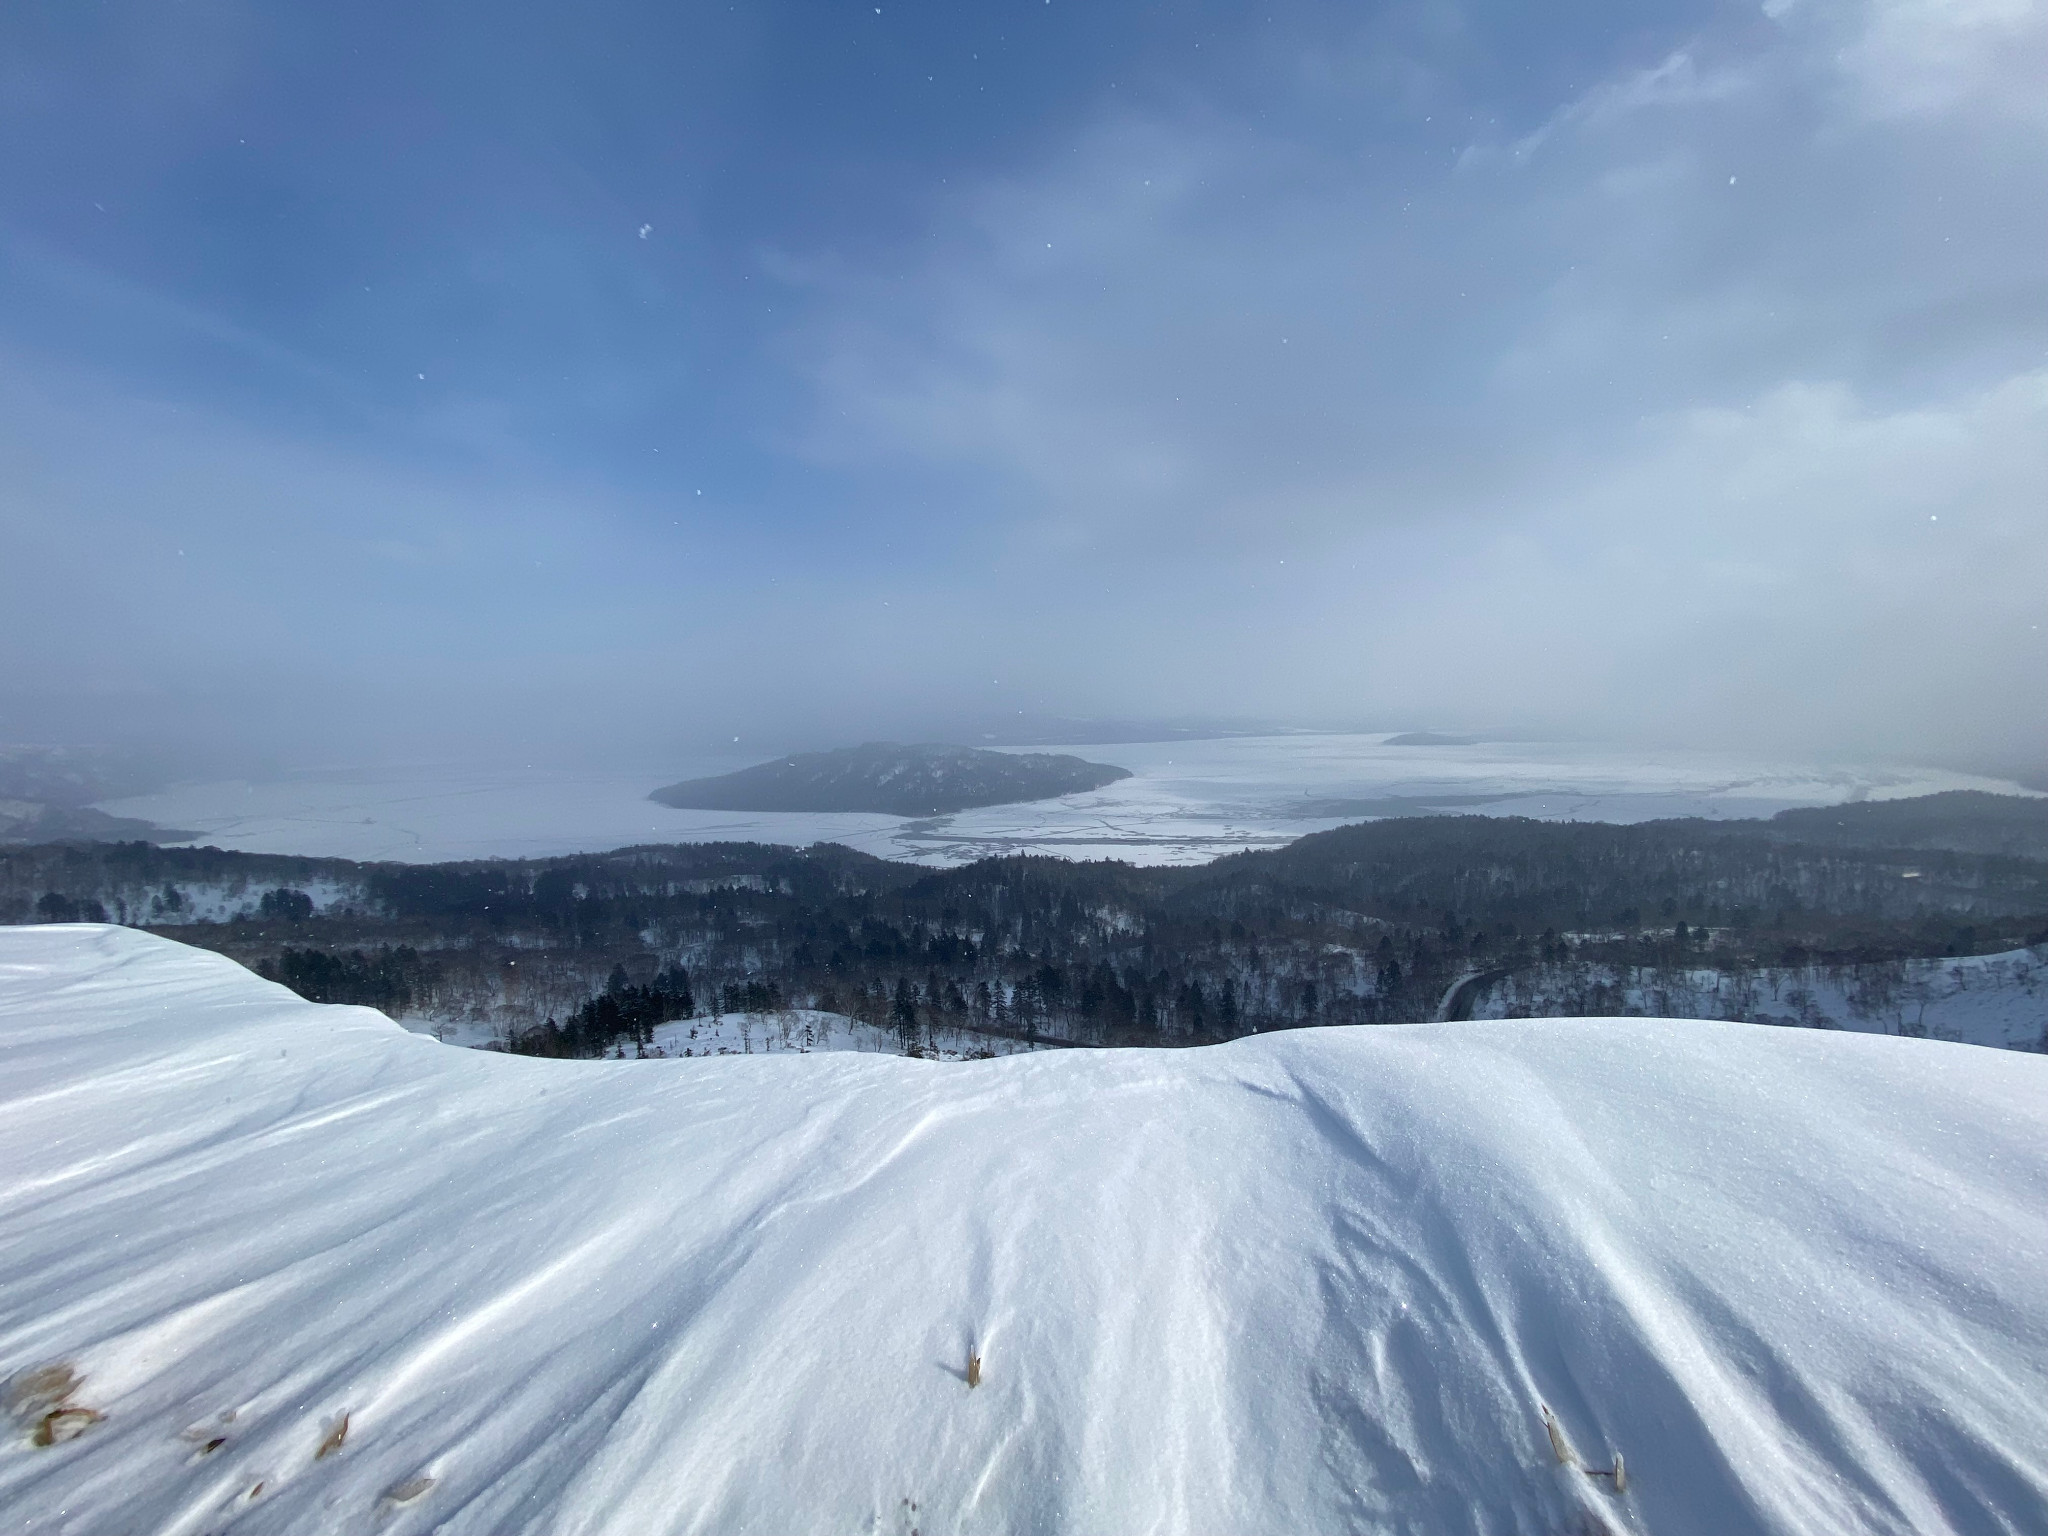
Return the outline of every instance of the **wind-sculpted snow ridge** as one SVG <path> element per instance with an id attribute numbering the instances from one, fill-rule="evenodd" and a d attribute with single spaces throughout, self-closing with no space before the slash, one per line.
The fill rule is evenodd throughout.
<path id="1" fill-rule="evenodd" d="M 23 1532 L 758 1533 L 1297 1532 L 2013 1533 L 2048 1531 L 2048 1060 L 1964 1046 L 1724 1024 L 1612 1019 L 1307 1031 L 1189 1052 L 1062 1052 L 956 1065 L 852 1054 L 596 1063 L 528 1060 L 445 1048 L 361 1009 L 311 1006 L 217 956 L 113 927 L 0 928 L 0 1365 L 11 1415 L 0 1457 L 0 1526 Z"/>

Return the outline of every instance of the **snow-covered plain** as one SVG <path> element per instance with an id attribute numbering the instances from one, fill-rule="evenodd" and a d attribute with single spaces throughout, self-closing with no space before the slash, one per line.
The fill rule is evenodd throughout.
<path id="1" fill-rule="evenodd" d="M 1615 822 L 1685 815 L 1765 816 L 1785 808 L 1967 788 L 2019 792 L 2011 783 L 1930 769 L 1784 764 L 1705 754 L 1643 754 L 1578 743 L 1503 743 L 1426 747 L 1392 745 L 1384 735 L 1300 735 L 1056 748 L 1132 770 L 1133 777 L 1089 794 L 920 819 L 854 814 L 740 813 L 677 810 L 647 801 L 648 791 L 678 775 L 743 767 L 742 760 L 578 773 L 532 768 L 412 768 L 261 783 L 219 781 L 106 803 L 100 809 L 200 833 L 196 841 L 252 852 L 416 861 L 546 856 L 657 842 L 749 840 L 796 845 L 832 840 L 890 858 L 943 866 L 1020 852 L 1154 864 L 1203 862 L 1230 851 L 1281 845 L 1305 833 L 1388 814 L 1452 810 Z"/>
<path id="2" fill-rule="evenodd" d="M 315 1007 L 213 955 L 117 927 L 0 928 L 0 1364 L 15 1421 L 0 1450 L 0 1526 L 22 1532 L 872 1533 L 1635 1532 L 2016 1536 L 2048 1529 L 2048 1060 L 1935 1042 L 1666 1020 L 1556 1021 L 1299 1032 L 1188 1052 L 1058 1052 L 952 1065 L 854 1053 L 571 1064 L 449 1049 L 361 1009 Z M 1540 1414 L 1548 1406 L 1579 1466 L 1560 1464 Z M 1596 1476 L 1626 1454 L 1627 1490 Z"/>

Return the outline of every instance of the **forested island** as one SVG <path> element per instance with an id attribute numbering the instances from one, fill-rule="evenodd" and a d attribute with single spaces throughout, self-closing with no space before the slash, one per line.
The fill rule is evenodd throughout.
<path id="1" fill-rule="evenodd" d="M 866 812 L 902 816 L 946 814 L 972 808 L 1026 802 L 1093 790 L 1131 776 L 1129 770 L 1065 754 L 1002 752 L 953 746 L 871 743 L 856 747 L 794 755 L 723 775 L 686 781 L 655 790 L 649 798 L 675 808 L 767 812 Z"/>

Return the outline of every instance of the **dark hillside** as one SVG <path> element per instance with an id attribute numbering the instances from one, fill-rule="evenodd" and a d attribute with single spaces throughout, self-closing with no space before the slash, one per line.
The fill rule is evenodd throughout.
<path id="1" fill-rule="evenodd" d="M 2048 859 L 2048 798 L 1999 795 L 1978 791 L 1953 791 L 1913 798 L 1783 811 L 1768 823 L 1769 832 L 1809 845 L 1875 848 L 1934 849 Z"/>
<path id="2" fill-rule="evenodd" d="M 1813 915 L 1901 920 L 1925 914 L 2010 915 L 2048 911 L 2048 863 L 2008 856 L 1861 845 L 1791 843 L 1774 823 L 1679 820 L 1627 825 L 1547 822 L 1524 818 L 1447 816 L 1385 820 L 1313 834 L 1275 851 L 1231 857 L 1192 873 L 1191 887 L 1217 902 L 1241 901 L 1254 890 L 1343 903 L 1385 920 L 1413 923 L 1450 910 L 1480 922 L 1576 930 L 1632 927 L 1679 918 L 1712 924 Z"/>

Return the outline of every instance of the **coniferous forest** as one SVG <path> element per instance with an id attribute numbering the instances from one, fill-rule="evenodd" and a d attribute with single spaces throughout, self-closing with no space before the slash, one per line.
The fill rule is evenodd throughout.
<path id="1" fill-rule="evenodd" d="M 493 1025 L 507 1048 L 547 1055 L 595 1055 L 645 1044 L 656 1025 L 702 1012 L 818 1007 L 896 1032 L 908 1050 L 935 1028 L 1050 1043 L 1185 1045 L 1298 1026 L 1378 1024 L 1464 1016 L 1490 986 L 1566 1000 L 1574 1012 L 1624 1011 L 1629 990 L 1614 977 L 1749 973 L 1766 966 L 1829 973 L 2048 943 L 2048 862 L 2040 857 L 2040 803 L 1943 796 L 1827 818 L 1801 812 L 1770 822 L 1666 821 L 1629 826 L 1450 816 L 1368 822 L 1189 869 L 1007 857 L 941 871 L 881 860 L 832 845 L 713 844 L 641 847 L 568 858 L 431 865 L 370 865 L 122 843 L 0 849 L 0 921 L 125 921 L 224 952 L 309 998 Z"/>

